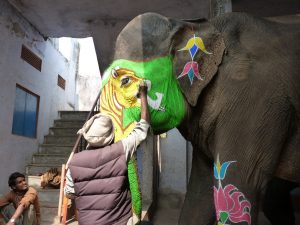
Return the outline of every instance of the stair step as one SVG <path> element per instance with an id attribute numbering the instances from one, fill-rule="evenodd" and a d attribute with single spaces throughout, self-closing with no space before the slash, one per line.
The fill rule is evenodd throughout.
<path id="1" fill-rule="evenodd" d="M 61 170 L 62 165 L 60 164 L 28 164 L 26 167 L 26 174 L 30 176 L 31 175 L 39 176 L 37 175 L 42 174 L 46 172 L 50 169 L 53 168 L 58 168 L 56 169 Z"/>
<path id="2" fill-rule="evenodd" d="M 61 127 L 65 128 L 70 127 L 78 127 L 78 128 L 82 127 L 85 122 L 85 120 L 71 120 L 61 119 L 59 120 L 55 120 L 54 123 L 54 127 Z"/>
<path id="3" fill-rule="evenodd" d="M 41 225 L 61 225 L 57 215 L 60 189 L 49 189 L 51 188 L 42 189 L 40 185 L 41 181 L 41 177 L 39 175 L 44 173 L 53 168 L 61 169 L 63 163 L 66 163 L 71 152 L 78 137 L 77 132 L 83 125 L 87 117 L 89 112 L 85 111 L 80 112 L 72 111 L 61 111 L 59 114 L 61 119 L 54 121 L 54 126 L 49 129 L 49 134 L 44 137 L 44 143 L 40 145 L 39 152 L 33 155 L 32 159 L 32 163 L 26 166 L 26 171 L 28 184 L 38 190 L 41 209 Z M 76 221 L 73 225 L 78 224 Z"/>
<path id="4" fill-rule="evenodd" d="M 27 184 L 30 186 L 36 188 L 34 189 L 39 189 L 40 187 L 41 177 L 39 176 L 27 175 Z"/>
<path id="5" fill-rule="evenodd" d="M 58 202 L 48 202 L 40 201 L 41 219 L 41 225 L 49 224 L 60 224 L 59 221 L 60 223 L 58 216 Z"/>
<path id="6" fill-rule="evenodd" d="M 59 144 L 74 145 L 76 141 L 77 137 L 77 135 L 60 136 L 56 136 L 46 135 L 44 139 L 44 143 L 47 144 Z"/>
<path id="7" fill-rule="evenodd" d="M 41 225 L 61 225 L 59 218 L 57 215 L 53 215 L 49 214 L 45 213 L 47 214 L 43 214 L 41 218 Z"/>
<path id="8" fill-rule="evenodd" d="M 45 201 L 47 202 L 43 201 L 39 201 L 40 203 L 40 207 L 43 208 L 54 209 L 50 212 L 52 213 L 53 212 L 57 214 L 58 205 L 59 204 L 55 202 L 51 202 Z"/>
<path id="9" fill-rule="evenodd" d="M 77 131 L 82 127 L 80 126 L 81 127 L 77 126 L 79 127 L 53 127 L 49 129 L 49 135 L 55 135 L 53 136 L 64 135 L 73 135 L 77 136 Z"/>
<path id="10" fill-rule="evenodd" d="M 87 117 L 89 113 L 89 111 L 60 111 L 59 114 L 61 119 L 72 120 L 85 120 Z"/>
<path id="11" fill-rule="evenodd" d="M 38 188 L 37 191 L 38 191 L 39 199 L 40 201 L 47 202 L 47 204 L 52 203 L 54 203 L 58 205 L 59 199 L 59 194 L 60 190 L 58 189 L 46 189 Z"/>
<path id="12" fill-rule="evenodd" d="M 62 143 L 64 144 L 44 144 L 40 145 L 40 152 L 42 153 L 57 154 L 61 153 L 66 154 L 70 154 L 72 150 L 75 143 L 75 142 L 72 144 L 67 144 L 69 145 Z"/>
<path id="13" fill-rule="evenodd" d="M 41 164 L 46 164 L 50 162 L 50 163 L 57 164 L 64 164 L 68 160 L 69 154 L 46 154 L 38 153 L 33 155 L 32 163 Z"/>

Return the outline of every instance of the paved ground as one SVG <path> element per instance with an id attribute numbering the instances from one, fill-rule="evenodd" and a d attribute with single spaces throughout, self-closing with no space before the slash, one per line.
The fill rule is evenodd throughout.
<path id="1" fill-rule="evenodd" d="M 159 195 L 158 198 L 157 210 L 156 211 L 153 218 L 153 224 L 156 225 L 176 225 L 178 222 L 179 217 L 181 208 L 184 200 L 184 195 L 168 194 L 170 195 Z"/>
<path id="2" fill-rule="evenodd" d="M 181 195 L 170 194 L 168 195 L 160 195 L 159 197 L 159 201 L 157 205 L 157 209 L 153 217 L 153 225 L 176 225 L 178 221 L 179 216 L 181 207 L 185 196 Z M 78 225 L 78 223 L 71 220 L 69 224 L 68 222 L 68 225 Z"/>
<path id="3" fill-rule="evenodd" d="M 159 198 L 158 206 L 155 214 L 153 218 L 153 224 L 156 225 L 177 225 L 181 209 L 182 204 L 184 199 L 184 196 L 176 195 L 160 195 Z M 259 221 L 258 224 L 261 225 L 270 225 L 269 221 L 264 217 L 263 213 L 260 213 L 259 217 Z M 295 212 L 296 220 L 296 221 L 295 225 L 300 225 L 300 208 L 297 207 L 297 212 Z M 299 204 L 300 206 L 300 202 L 298 202 Z"/>
<path id="4" fill-rule="evenodd" d="M 159 200 L 157 205 L 157 209 L 153 217 L 153 225 L 177 225 L 180 213 L 181 208 L 184 198 L 184 196 L 180 195 L 171 194 L 167 195 L 161 195 L 159 196 Z M 259 220 L 259 225 L 270 225 L 270 224 L 264 217 L 262 213 L 260 213 Z M 296 213 L 296 225 L 300 225 L 300 211 Z M 70 222 L 69 225 L 78 225 L 78 223 L 76 222 Z"/>

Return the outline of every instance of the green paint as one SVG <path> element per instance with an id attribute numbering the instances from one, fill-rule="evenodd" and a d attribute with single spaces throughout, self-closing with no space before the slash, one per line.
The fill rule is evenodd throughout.
<path id="1" fill-rule="evenodd" d="M 141 194 L 140 190 L 138 174 L 137 167 L 137 162 L 134 156 L 129 160 L 128 165 L 128 175 L 130 190 L 131 194 L 132 204 L 133 213 L 139 218 L 141 218 L 142 206 Z"/>
<path id="2" fill-rule="evenodd" d="M 165 57 L 157 58 L 153 60 L 144 62 L 135 62 L 123 59 L 115 60 L 104 73 L 104 79 L 101 86 L 103 86 L 107 83 L 111 76 L 111 69 L 117 66 L 131 70 L 140 78 L 151 81 L 151 88 L 148 93 L 148 97 L 154 100 L 157 99 L 156 93 L 160 93 L 164 94 L 160 106 L 166 110 L 162 111 L 149 107 L 151 118 L 151 124 L 152 130 L 156 133 L 162 133 L 171 129 L 179 125 L 183 120 L 185 113 L 185 107 L 184 98 L 182 94 L 177 80 L 173 74 L 172 56 L 167 56 Z M 123 119 L 124 125 L 128 125 L 131 122 L 140 120 L 140 111 L 135 108 L 125 109 Z"/>
<path id="3" fill-rule="evenodd" d="M 171 129 L 180 124 L 184 117 L 185 113 L 185 106 L 184 99 L 179 87 L 178 82 L 173 74 L 172 56 L 168 56 L 166 57 L 159 58 L 145 62 L 135 62 L 121 59 L 119 60 L 115 60 L 104 73 L 104 78 L 102 82 L 102 86 L 106 85 L 111 76 L 111 69 L 117 66 L 131 70 L 140 78 L 151 81 L 151 88 L 148 92 L 148 97 L 154 100 L 157 99 L 156 93 L 160 93 L 164 94 L 160 106 L 164 108 L 164 111 L 160 111 L 151 107 L 149 107 L 151 118 L 151 124 L 152 130 L 156 133 L 162 133 Z M 131 195 L 132 193 L 132 205 L 133 211 L 137 216 L 141 217 L 141 195 L 139 187 L 139 183 L 136 164 L 136 159 L 131 159 L 128 164 L 128 173 Z M 125 127 L 135 121 L 139 121 L 141 112 L 139 107 L 135 107 L 133 108 L 126 108 L 123 112 L 123 126 Z"/>
<path id="4" fill-rule="evenodd" d="M 220 220 L 224 225 L 228 219 L 228 212 L 221 212 L 220 215 Z"/>
<path id="5" fill-rule="evenodd" d="M 132 121 L 136 121 L 136 118 L 140 118 L 141 112 L 140 108 L 138 107 L 134 107 L 132 108 L 126 108 L 124 109 L 123 120 L 123 127 L 127 127 L 131 122 L 132 124 Z"/>

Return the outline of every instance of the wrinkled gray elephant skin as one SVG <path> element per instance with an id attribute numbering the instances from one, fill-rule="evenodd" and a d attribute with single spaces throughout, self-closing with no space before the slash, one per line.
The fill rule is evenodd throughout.
<path id="1" fill-rule="evenodd" d="M 208 22 L 193 23 L 170 19 L 154 13 L 147 13 L 134 18 L 123 30 L 116 41 L 115 59 L 124 59 L 136 61 L 147 61 L 161 56 L 173 55 L 174 77 L 180 75 L 186 63 L 191 61 L 191 55 L 180 51 L 191 37 L 201 37 L 208 53 L 199 50 L 192 61 L 197 62 L 202 80 L 195 77 L 192 81 L 186 76 L 177 79 L 186 101 L 186 116 L 178 128 L 184 137 L 193 144 L 193 165 L 187 192 L 179 223 L 181 225 L 192 225 L 221 224 L 258 224 L 257 217 L 261 198 L 267 189 L 271 191 L 267 194 L 275 201 L 270 201 L 270 197 L 265 201 L 264 208 L 273 224 L 293 224 L 293 216 L 288 209 L 289 201 L 277 203 L 276 199 L 281 198 L 300 182 L 300 26 L 276 23 L 241 13 L 234 13 L 215 18 Z M 280 194 L 271 195 L 272 185 L 278 185 L 281 181 L 288 183 Z M 241 211 L 231 208 L 234 200 L 243 207 Z M 218 178 L 214 172 L 214 165 L 220 169 Z M 225 161 L 229 166 L 225 170 Z M 273 204 L 271 208 L 266 202 Z"/>

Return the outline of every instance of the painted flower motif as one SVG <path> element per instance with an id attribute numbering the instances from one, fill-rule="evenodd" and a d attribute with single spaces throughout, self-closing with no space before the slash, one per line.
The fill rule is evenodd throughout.
<path id="1" fill-rule="evenodd" d="M 219 180 L 223 180 L 225 177 L 228 166 L 232 163 L 236 161 L 230 161 L 224 162 L 221 166 L 219 159 L 219 154 L 217 157 L 217 161 L 214 165 L 214 177 Z"/>
<path id="2" fill-rule="evenodd" d="M 191 62 L 186 63 L 182 72 L 181 73 L 177 78 L 178 79 L 186 75 L 187 75 L 189 79 L 191 84 L 193 83 L 193 80 L 195 76 L 199 79 L 202 80 L 204 80 L 200 75 L 198 67 L 198 63 L 193 61 L 189 61 Z"/>
<path id="3" fill-rule="evenodd" d="M 185 47 L 177 51 L 179 51 L 188 50 L 190 54 L 192 59 L 194 59 L 194 57 L 198 51 L 199 49 L 205 53 L 208 54 L 213 54 L 209 52 L 208 52 L 205 47 L 203 40 L 199 37 L 195 37 L 195 34 L 193 37 L 189 39 Z"/>
<path id="4" fill-rule="evenodd" d="M 229 184 L 223 189 L 221 185 L 219 188 L 214 187 L 214 201 L 216 209 L 216 213 L 218 225 L 226 225 L 228 220 L 233 223 L 246 222 L 250 225 L 251 223 L 251 217 L 250 213 L 251 209 L 251 204 L 245 197 L 234 185 Z"/>
<path id="5" fill-rule="evenodd" d="M 213 54 L 206 50 L 203 40 L 199 37 L 196 37 L 194 33 L 194 36 L 188 40 L 188 41 L 184 47 L 178 50 L 178 51 L 182 51 L 186 50 L 189 51 L 192 61 L 186 63 L 182 72 L 178 77 L 179 78 L 184 77 L 182 76 L 188 75 L 191 85 L 192 85 L 194 77 L 196 76 L 198 79 L 203 80 L 205 80 L 199 75 L 198 63 L 193 61 L 195 56 L 197 53 L 199 49 L 203 52 L 207 54 Z"/>

